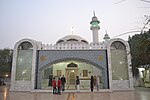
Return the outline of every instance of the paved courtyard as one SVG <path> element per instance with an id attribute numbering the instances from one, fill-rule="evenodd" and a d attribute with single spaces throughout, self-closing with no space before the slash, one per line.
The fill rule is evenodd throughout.
<path id="1" fill-rule="evenodd" d="M 121 91 L 117 92 L 119 91 L 113 92 L 92 92 L 94 93 L 88 92 L 64 92 L 60 95 L 55 94 L 54 96 L 51 92 L 10 92 L 8 87 L 6 86 L 0 86 L 0 100 L 150 100 L 150 88 L 145 88 L 139 87 L 134 89 L 136 90 L 132 91 Z"/>

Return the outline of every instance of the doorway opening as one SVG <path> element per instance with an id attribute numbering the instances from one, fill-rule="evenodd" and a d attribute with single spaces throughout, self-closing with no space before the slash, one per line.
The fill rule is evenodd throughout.
<path id="1" fill-rule="evenodd" d="M 80 82 L 80 89 L 83 90 L 89 90 L 90 88 L 90 82 L 91 76 L 99 76 L 100 82 L 99 80 L 100 88 L 104 88 L 106 82 L 105 81 L 105 77 L 104 70 L 100 69 L 100 68 L 86 62 L 74 60 L 66 60 L 68 61 L 58 62 L 56 63 L 48 66 L 44 68 L 43 66 L 43 70 L 42 68 L 40 76 L 41 78 L 41 89 L 51 89 L 52 85 L 51 83 L 52 81 L 52 77 L 55 77 L 56 81 L 59 80 L 57 79 L 64 75 L 66 79 L 65 90 L 75 90 L 76 84 L 76 76 L 79 76 Z"/>

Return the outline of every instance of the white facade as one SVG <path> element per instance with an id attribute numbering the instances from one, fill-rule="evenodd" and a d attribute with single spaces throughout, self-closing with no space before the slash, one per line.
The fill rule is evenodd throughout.
<path id="1" fill-rule="evenodd" d="M 89 80 L 91 75 L 100 75 L 102 78 L 102 83 L 105 88 L 102 88 L 109 91 L 118 90 L 133 90 L 133 84 L 131 63 L 130 48 L 128 42 L 118 38 L 114 39 L 108 39 L 107 37 L 106 41 L 100 42 L 99 43 L 98 37 L 98 33 L 99 27 L 97 24 L 99 24 L 99 22 L 95 16 L 93 20 L 92 18 L 91 24 L 94 25 L 93 22 L 97 21 L 96 26 L 91 26 L 91 30 L 93 31 L 93 41 L 92 43 L 88 43 L 88 41 L 76 35 L 69 35 L 62 38 L 57 41 L 56 44 L 42 44 L 42 42 L 37 41 L 30 39 L 23 39 L 16 43 L 14 49 L 13 56 L 13 60 L 11 80 L 11 85 L 10 90 L 13 91 L 31 91 L 42 90 L 43 84 L 47 84 L 48 80 L 43 78 L 44 69 L 53 67 L 53 76 L 57 76 L 59 70 L 61 71 L 61 75 L 65 74 L 67 78 L 67 76 L 69 72 L 69 68 L 66 67 L 68 63 L 72 61 L 79 64 L 82 67 L 73 68 L 73 70 L 77 72 L 76 73 L 75 75 L 79 75 L 81 78 L 81 84 L 88 87 Z M 52 60 L 55 55 L 51 57 L 45 52 L 53 52 L 58 53 L 59 51 L 60 58 L 58 59 Z M 83 77 L 83 70 L 88 71 L 88 75 L 87 77 Z M 67 52 L 71 52 L 72 50 L 72 54 L 66 54 L 66 58 L 64 53 Z M 101 54 L 101 52 L 106 52 L 106 54 Z M 80 52 L 81 55 L 75 54 L 79 52 Z M 93 59 L 89 54 L 92 53 Z M 62 51 L 62 55 L 61 57 L 61 53 Z M 31 58 L 31 60 L 29 59 L 27 58 Z M 105 62 L 101 61 L 105 60 Z M 40 67 L 42 68 L 37 68 Z"/>

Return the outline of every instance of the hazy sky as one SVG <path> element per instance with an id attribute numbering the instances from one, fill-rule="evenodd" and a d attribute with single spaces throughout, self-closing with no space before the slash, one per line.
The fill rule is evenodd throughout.
<path id="1" fill-rule="evenodd" d="M 90 29 L 90 22 L 93 16 L 93 10 L 95 10 L 96 15 L 100 22 L 100 26 L 101 28 L 99 32 L 100 41 L 103 41 L 103 37 L 106 30 L 111 38 L 119 34 L 135 30 L 139 30 L 138 27 L 143 28 L 144 15 L 150 15 L 150 3 L 143 2 L 139 0 L 0 0 L 0 48 L 13 48 L 16 42 L 24 38 L 34 39 L 35 40 L 40 41 L 44 44 L 54 44 L 59 39 L 67 35 L 71 35 L 71 29 L 72 25 L 75 29 L 73 34 L 78 35 L 86 39 L 87 41 L 92 42 L 92 33 Z M 117 38 L 122 38 L 126 40 L 128 39 L 128 35 L 124 35 Z M 120 3 L 116 3 L 120 1 L 124 1 Z M 132 35 L 134 34 L 129 34 Z"/>

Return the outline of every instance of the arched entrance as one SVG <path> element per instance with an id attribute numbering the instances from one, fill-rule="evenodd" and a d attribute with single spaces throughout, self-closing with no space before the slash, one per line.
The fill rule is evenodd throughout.
<path id="1" fill-rule="evenodd" d="M 66 69 L 65 67 L 65 71 L 66 75 L 65 74 L 67 81 L 66 85 L 69 85 L 67 86 L 72 85 L 76 85 L 76 76 L 78 76 L 78 72 L 79 68 L 78 70 L 78 65 L 72 62 L 68 64 L 67 67 Z"/>
<path id="2" fill-rule="evenodd" d="M 65 61 L 58 62 L 48 66 L 43 67 L 43 70 L 42 68 L 40 72 L 41 74 L 40 73 L 41 81 L 41 89 L 49 89 L 52 79 L 53 76 L 54 78 L 55 76 L 56 80 L 63 75 L 65 76 L 66 80 L 66 90 L 73 90 L 75 89 L 76 81 L 76 76 L 79 76 L 81 89 L 85 90 L 90 88 L 90 77 L 92 76 L 96 76 L 98 75 L 100 79 L 100 83 L 101 87 L 99 88 L 103 88 L 105 84 L 105 79 L 104 79 L 105 77 L 104 70 L 100 69 L 93 65 L 86 62 L 75 60 L 63 60 Z"/>
<path id="3" fill-rule="evenodd" d="M 52 50 L 54 51 L 40 51 L 38 56 L 39 56 L 37 75 L 36 76 L 36 88 L 39 89 L 47 89 L 48 85 L 47 85 L 49 81 L 49 74 L 52 76 L 50 77 L 55 77 L 56 79 L 56 80 L 63 75 L 67 78 L 66 87 L 73 85 L 75 86 L 75 82 L 76 76 L 79 76 L 81 89 L 89 89 L 90 85 L 90 77 L 93 76 L 99 76 L 100 80 L 101 88 L 106 89 L 108 89 L 109 88 L 108 83 L 109 85 L 108 79 L 107 60 L 106 55 L 106 51 L 101 51 L 97 50 L 93 51 L 83 50 L 73 50 L 69 51 L 65 50 L 61 51 L 56 51 Z M 52 70 L 50 74 L 49 71 L 47 70 Z M 57 56 L 56 54 L 57 52 Z M 69 87 L 68 89 L 70 89 Z M 74 87 L 73 89 L 75 89 Z M 71 66 L 68 66 L 69 65 Z M 72 66 L 73 65 L 75 66 Z M 47 75 L 46 73 L 47 72 Z"/>
<path id="4" fill-rule="evenodd" d="M 66 73 L 67 85 L 75 85 L 75 82 L 77 74 L 77 69 L 66 69 Z"/>

